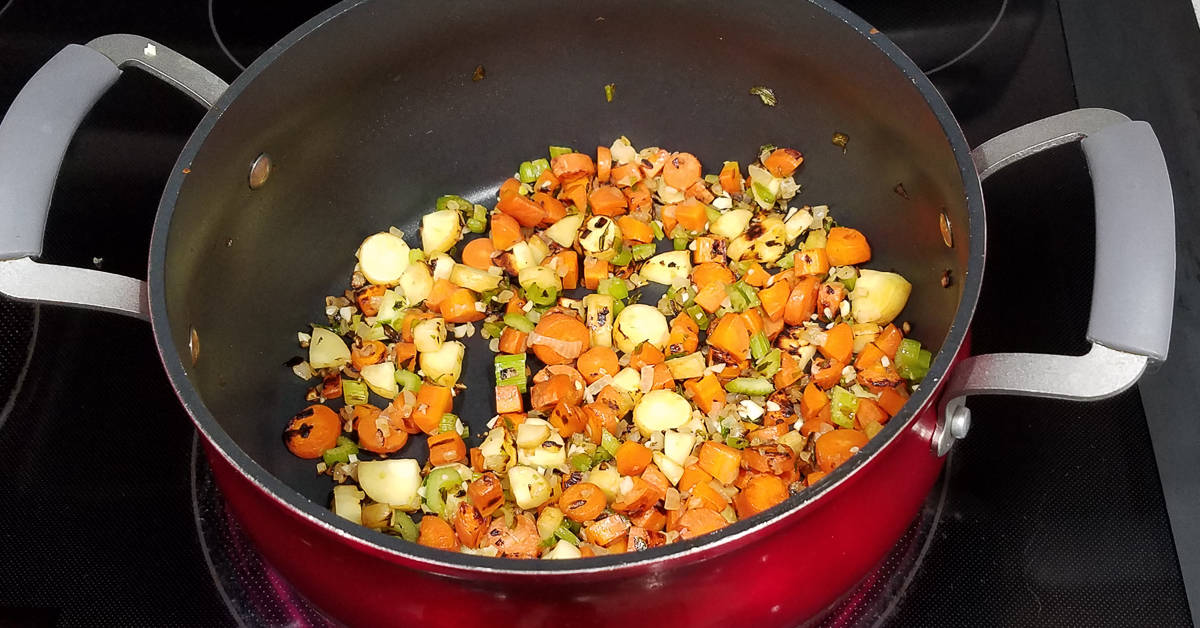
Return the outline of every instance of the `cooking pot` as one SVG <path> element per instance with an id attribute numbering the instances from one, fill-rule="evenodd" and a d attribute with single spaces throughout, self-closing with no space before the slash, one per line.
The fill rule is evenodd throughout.
<path id="1" fill-rule="evenodd" d="M 81 306 L 149 319 L 169 379 L 202 436 L 217 481 L 230 506 L 267 559 L 322 610 L 349 624 L 416 623 L 429 626 L 589 624 L 790 625 L 821 615 L 878 564 L 913 519 L 954 442 L 970 427 L 965 397 L 976 394 L 1022 394 L 1084 400 L 1116 395 L 1167 356 L 1174 282 L 1173 204 L 1164 159 L 1151 128 L 1112 111 L 1089 109 L 1065 113 L 1014 130 L 970 150 L 950 110 L 917 66 L 880 32 L 834 2 L 596 2 L 546 6 L 529 1 L 435 3 L 348 0 L 318 15 L 270 48 L 231 85 L 158 43 L 130 35 L 110 35 L 59 52 L 24 86 L 0 126 L 0 292 L 13 298 Z M 364 236 L 393 224 L 411 234 L 438 194 L 456 193 L 490 205 L 505 166 L 544 153 L 548 144 L 594 147 L 624 134 L 638 144 L 689 150 L 710 167 L 734 155 L 750 159 L 765 142 L 803 150 L 800 203 L 829 204 L 840 221 L 863 229 L 871 238 L 874 268 L 897 270 L 915 285 L 904 316 L 925 346 L 940 347 L 928 375 L 898 415 L 854 458 L 786 502 L 710 535 L 640 552 L 567 561 L 519 561 L 442 552 L 352 525 L 328 510 L 330 483 L 284 449 L 278 437 L 286 420 L 303 405 L 303 385 L 281 364 L 297 352 L 294 333 L 319 317 L 323 295 L 342 293 L 353 251 Z M 986 242 L 982 179 L 1029 154 L 1079 140 L 1092 173 L 1096 210 L 1096 268 L 1086 356 L 1011 354 L 968 356 L 968 330 L 983 280 Z M 180 154 L 160 202 L 150 244 L 148 281 L 37 262 L 54 180 L 74 130 L 98 97 L 131 65 L 165 79 L 210 109 Z M 478 435 L 492 408 L 470 402 L 477 390 L 490 390 L 490 355 L 478 344 L 469 348 L 457 410 Z M 771 87 L 779 102 L 769 107 L 748 91 L 755 86 Z M 849 136 L 844 149 L 830 142 L 834 131 Z"/>

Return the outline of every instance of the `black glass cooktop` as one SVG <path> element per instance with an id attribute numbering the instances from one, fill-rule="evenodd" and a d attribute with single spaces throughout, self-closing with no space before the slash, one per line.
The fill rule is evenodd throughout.
<path id="1" fill-rule="evenodd" d="M 0 625 L 307 625 L 322 622 L 243 546 L 193 449 L 194 434 L 157 361 L 148 325 L 108 315 L 0 301 Z M 1200 439 L 1172 436 L 1173 399 L 1186 403 L 1197 391 L 1165 382 L 1162 372 L 1143 387 L 1090 406 L 1042 400 L 976 398 L 972 434 L 958 445 L 920 526 L 913 528 L 872 590 L 887 600 L 869 613 L 845 612 L 833 622 L 897 626 L 1027 625 L 1185 625 L 1191 623 L 1184 574 L 1191 574 L 1200 516 L 1179 498 L 1199 481 Z M 1135 1 L 982 0 L 966 3 L 867 0 L 845 2 L 899 43 L 928 72 L 962 123 L 972 145 L 1018 125 L 1083 105 L 1107 105 L 1151 121 L 1161 136 L 1176 180 L 1177 208 L 1197 199 L 1197 70 L 1170 59 L 1200 59 L 1200 35 L 1187 0 L 1163 0 L 1152 11 Z M 1077 148 L 1057 149 L 1001 172 L 985 186 L 989 214 L 988 271 L 973 330 L 974 351 L 1081 352 L 1091 289 L 1092 190 Z M 44 257 L 68 265 L 91 266 L 144 278 L 145 243 L 165 177 L 202 111 L 169 88 L 131 71 L 93 110 L 67 155 L 52 212 Z M 107 32 L 130 32 L 156 38 L 229 79 L 282 35 L 326 6 L 324 2 L 192 3 L 11 1 L 0 11 L 0 102 L 6 107 L 26 79 L 65 43 L 82 43 Z M 1181 288 L 1171 382 L 1188 381 L 1194 294 Z M 1198 233 L 1189 217 L 1180 217 L 1180 273 L 1194 282 Z"/>

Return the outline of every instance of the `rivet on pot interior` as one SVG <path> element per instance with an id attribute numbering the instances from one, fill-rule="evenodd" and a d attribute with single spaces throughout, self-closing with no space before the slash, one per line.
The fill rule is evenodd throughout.
<path id="1" fill-rule="evenodd" d="M 191 362 L 194 367 L 198 360 L 200 348 L 198 333 L 194 327 L 190 329 L 190 335 L 188 344 L 191 356 Z"/>
<path id="2" fill-rule="evenodd" d="M 248 180 L 250 189 L 256 190 L 262 187 L 268 179 L 271 173 L 272 164 L 270 156 L 266 153 L 262 153 L 255 158 L 251 165 Z"/>
<path id="3" fill-rule="evenodd" d="M 945 212 L 941 212 L 939 216 L 939 226 L 943 241 L 948 248 L 953 248 L 953 243 L 952 226 L 949 218 Z"/>

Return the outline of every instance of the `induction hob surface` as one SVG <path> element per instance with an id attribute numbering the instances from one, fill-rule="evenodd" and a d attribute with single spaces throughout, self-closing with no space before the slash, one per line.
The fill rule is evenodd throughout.
<path id="1" fill-rule="evenodd" d="M 232 560 L 236 529 L 224 517 L 202 462 L 193 462 L 194 432 L 160 368 L 148 326 L 114 316 L 0 301 L 0 503 L 0 625 L 303 625 L 322 621 L 246 553 Z M 885 603 L 866 613 L 834 613 L 833 623 L 867 625 L 1183 625 L 1191 618 L 1141 398 L 1135 389 L 1105 402 L 1088 405 L 1012 398 L 971 400 L 975 423 L 970 437 L 959 443 L 920 526 L 898 548 Z M 974 351 L 1081 352 L 1091 281 L 1092 234 L 1091 187 L 1079 151 L 1064 147 L 1010 168 L 988 180 L 989 254 L 985 287 L 974 326 Z M 1023 123 L 1079 106 L 1064 20 L 1054 0 L 991 0 L 972 3 L 901 3 L 860 0 L 845 3 L 890 36 L 930 73 L 974 144 Z M 145 242 L 166 175 L 202 111 L 161 84 L 128 72 L 88 117 L 68 153 L 54 200 L 45 259 L 144 277 Z M 14 0 L 0 16 L 0 102 L 9 103 L 25 80 L 60 47 L 111 32 L 135 32 L 163 42 L 229 79 L 274 41 L 326 6 L 318 2 L 253 4 L 217 1 L 176 6 L 140 2 L 84 4 Z M 1054 291 L 1038 290 L 1037 315 L 1030 315 L 1030 281 L 1053 285 Z M 1048 251 L 1031 278 L 1027 250 Z"/>

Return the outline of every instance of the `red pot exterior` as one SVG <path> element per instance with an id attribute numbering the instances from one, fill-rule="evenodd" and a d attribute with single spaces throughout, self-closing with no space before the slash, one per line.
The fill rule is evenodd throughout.
<path id="1" fill-rule="evenodd" d="M 422 563 L 333 532 L 300 515 L 247 478 L 210 446 L 209 455 L 217 482 L 240 522 L 265 556 L 299 591 L 334 618 L 352 625 L 420 625 L 429 627 L 474 625 L 482 619 L 503 626 L 581 625 L 717 625 L 792 626 L 824 613 L 882 561 L 917 514 L 940 471 L 943 461 L 931 452 L 931 437 L 936 420 L 936 404 L 930 403 L 888 445 L 843 482 L 791 514 L 753 532 L 686 556 L 672 557 L 655 563 L 566 575 L 488 573 L 462 568 L 435 574 Z"/>

